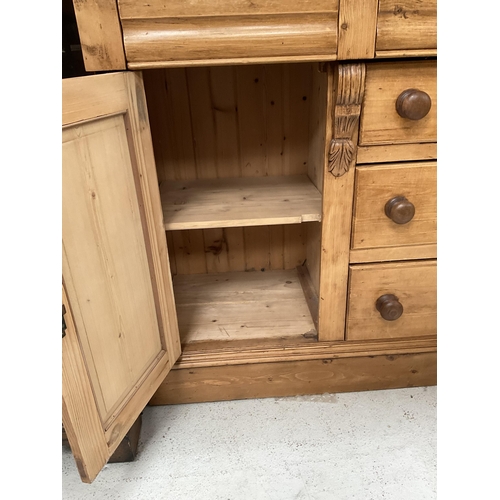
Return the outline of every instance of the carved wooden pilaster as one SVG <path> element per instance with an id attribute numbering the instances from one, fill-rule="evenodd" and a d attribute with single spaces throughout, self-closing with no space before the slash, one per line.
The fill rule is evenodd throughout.
<path id="1" fill-rule="evenodd" d="M 355 161 L 356 145 L 354 139 L 359 121 L 365 84 L 365 64 L 340 64 L 337 66 L 338 76 L 336 98 L 333 108 L 333 136 L 330 144 L 328 170 L 333 176 L 338 177 L 344 175 Z"/>

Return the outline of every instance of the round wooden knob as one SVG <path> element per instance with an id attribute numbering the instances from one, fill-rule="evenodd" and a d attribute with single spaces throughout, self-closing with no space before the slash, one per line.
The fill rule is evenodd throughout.
<path id="1" fill-rule="evenodd" d="M 398 224 L 405 224 L 412 220 L 414 216 L 415 212 L 415 208 L 413 204 L 403 196 L 398 196 L 388 201 L 385 206 L 385 215 L 389 218 L 394 222 Z"/>
<path id="2" fill-rule="evenodd" d="M 432 102 L 430 97 L 426 92 L 416 89 L 407 89 L 400 94 L 396 102 L 396 110 L 401 117 L 413 120 L 419 120 L 425 117 L 430 111 Z"/>
<path id="3" fill-rule="evenodd" d="M 389 321 L 393 321 L 398 319 L 403 313 L 403 307 L 396 296 L 392 294 L 386 294 L 379 297 L 376 302 L 376 307 L 383 319 Z"/>

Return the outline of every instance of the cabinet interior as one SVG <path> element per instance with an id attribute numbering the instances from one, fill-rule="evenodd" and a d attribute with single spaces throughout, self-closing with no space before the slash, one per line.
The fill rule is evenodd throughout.
<path id="1" fill-rule="evenodd" d="M 317 335 L 320 246 L 321 240 L 322 197 L 326 107 L 326 75 L 317 63 L 157 69 L 143 71 L 154 150 L 181 338 L 183 344 L 212 341 L 282 339 L 309 340 Z"/>

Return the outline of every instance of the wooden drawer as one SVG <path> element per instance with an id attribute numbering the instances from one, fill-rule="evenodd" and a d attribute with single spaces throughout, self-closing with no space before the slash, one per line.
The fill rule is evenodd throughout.
<path id="1" fill-rule="evenodd" d="M 346 334 L 346 340 L 369 340 L 391 338 L 405 338 L 435 335 L 437 331 L 436 261 L 426 260 L 401 263 L 354 265 L 350 265 L 348 315 Z M 399 306 L 402 306 L 402 313 L 399 318 L 391 320 L 383 319 L 382 314 L 386 316 L 397 315 Z M 385 295 L 387 300 L 380 300 L 381 311 L 377 310 L 377 300 Z M 389 295 L 395 296 L 398 300 L 390 299 Z"/>
<path id="2" fill-rule="evenodd" d="M 420 162 L 356 167 L 354 212 L 351 249 L 362 249 L 436 243 L 437 237 L 436 224 L 437 199 L 437 162 Z M 406 198 L 406 200 L 398 200 L 386 208 L 389 201 L 397 198 Z M 405 222 L 411 215 L 411 204 L 414 208 L 414 214 L 409 222 Z"/>
<path id="3" fill-rule="evenodd" d="M 437 50 L 437 0 L 379 0 L 379 10 L 377 22 L 376 53 L 378 57 L 383 56 L 385 51 L 405 51 L 406 54 L 411 55 L 412 51 L 418 52 L 414 55 L 424 55 Z"/>
<path id="4" fill-rule="evenodd" d="M 295 60 L 333 60 L 337 56 L 338 0 L 273 0 L 220 0 L 216 1 L 152 0 L 143 3 L 136 0 L 118 0 L 126 57 L 129 69 L 182 65 L 225 64 L 247 62 L 261 62 Z"/>
<path id="5" fill-rule="evenodd" d="M 436 60 L 431 61 L 387 62 L 370 63 L 366 65 L 366 77 L 364 99 L 361 115 L 359 142 L 361 146 L 384 144 L 402 144 L 436 142 L 437 138 L 437 88 L 436 83 L 437 65 Z M 402 93 L 415 88 L 420 94 L 407 95 L 406 103 L 403 107 L 405 113 L 414 113 L 415 118 L 424 108 L 425 93 L 430 99 L 430 108 L 425 116 L 419 119 L 411 119 L 400 116 L 396 108 L 397 102 Z"/>

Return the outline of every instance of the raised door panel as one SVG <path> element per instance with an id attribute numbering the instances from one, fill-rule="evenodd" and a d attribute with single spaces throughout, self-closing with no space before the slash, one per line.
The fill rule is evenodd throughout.
<path id="1" fill-rule="evenodd" d="M 93 427 L 99 435 L 92 436 L 77 422 L 64 422 L 65 428 L 74 430 L 67 433 L 73 449 L 86 449 L 81 443 L 89 440 L 106 445 L 104 449 L 81 456 L 79 468 L 84 481 L 91 481 L 122 439 L 180 354 L 179 338 L 154 161 L 141 76 L 123 73 L 63 80 L 63 191 L 63 280 L 82 362 L 86 372 L 78 375 L 91 389 L 99 425 Z M 81 403 L 75 394 L 74 381 L 68 375 L 63 390 L 66 407 L 77 408 Z M 86 415 L 89 408 L 81 408 L 81 415 Z M 63 363 L 70 358 L 63 353 Z M 69 342 L 63 341 L 63 351 Z"/>

